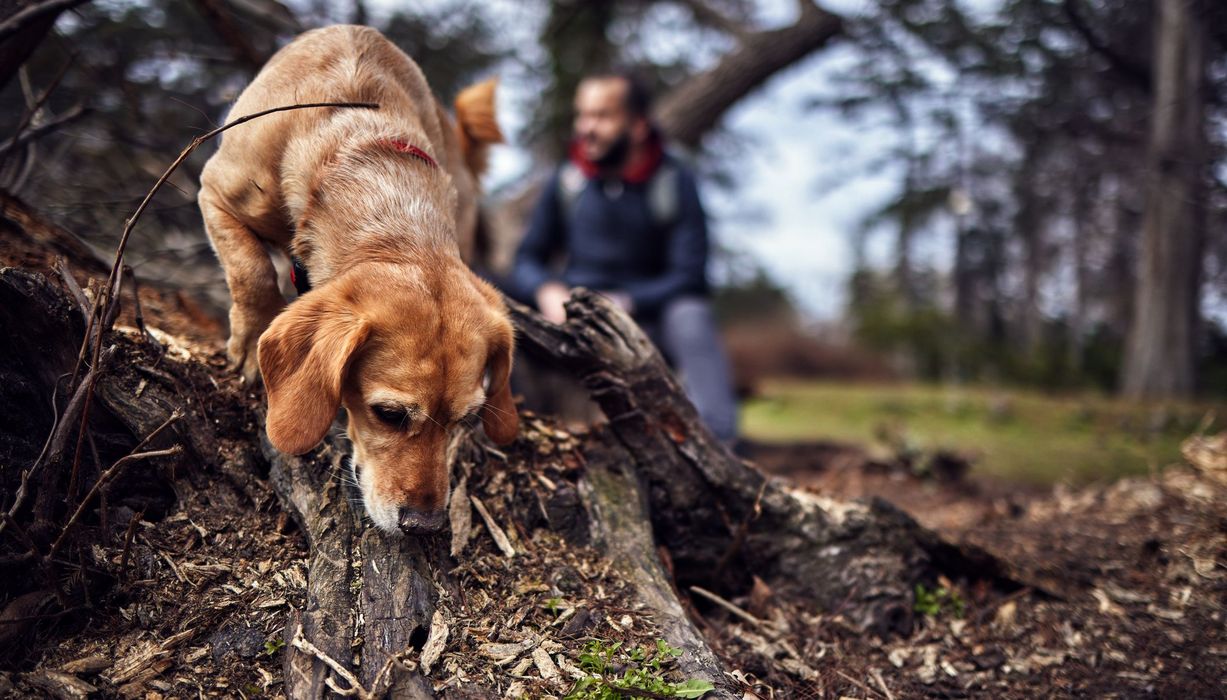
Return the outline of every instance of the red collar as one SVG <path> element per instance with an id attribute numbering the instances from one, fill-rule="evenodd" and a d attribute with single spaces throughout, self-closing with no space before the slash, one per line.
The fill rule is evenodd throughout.
<path id="1" fill-rule="evenodd" d="M 383 139 L 376 142 L 377 144 L 391 148 L 396 151 L 408 154 L 424 162 L 430 166 L 436 168 L 438 167 L 437 162 L 430 155 L 420 148 L 411 144 L 404 140 L 400 139 Z"/>
<path id="2" fill-rule="evenodd" d="M 648 181 L 653 176 L 663 160 L 664 152 L 662 141 L 657 134 L 653 133 L 645 144 L 642 153 L 635 160 L 624 165 L 619 177 L 628 184 L 640 184 Z M 569 156 L 571 161 L 590 179 L 596 178 L 600 173 L 600 167 L 585 157 L 578 141 L 572 141 L 569 148 Z"/>

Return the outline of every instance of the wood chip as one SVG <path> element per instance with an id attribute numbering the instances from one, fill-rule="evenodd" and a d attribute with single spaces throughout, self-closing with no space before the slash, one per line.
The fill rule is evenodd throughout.
<path id="1" fill-rule="evenodd" d="M 513 662 L 521 654 L 527 651 L 535 645 L 535 641 L 531 639 L 526 639 L 519 642 L 511 643 L 488 643 L 480 645 L 479 652 L 501 664 Z"/>
<path id="2" fill-rule="evenodd" d="M 122 685 L 134 679 L 145 670 L 170 654 L 168 650 L 163 649 L 161 645 L 149 641 L 145 641 L 138 644 L 133 652 L 116 662 L 107 673 L 101 676 L 114 685 Z"/>
<path id="3" fill-rule="evenodd" d="M 544 648 L 538 647 L 532 652 L 532 659 L 543 679 L 550 682 L 557 682 L 561 680 L 561 676 L 559 670 Z"/>
<path id="4" fill-rule="evenodd" d="M 423 675 L 429 675 L 432 666 L 438 661 L 444 650 L 449 636 L 449 627 L 442 611 L 436 610 L 432 618 L 430 630 L 420 656 L 419 666 Z"/>
<path id="5" fill-rule="evenodd" d="M 83 675 L 94 675 L 110 667 L 112 663 L 111 659 L 101 655 L 92 655 L 68 662 L 61 667 L 61 671 L 72 674 Z"/>
<path id="6" fill-rule="evenodd" d="M 467 545 L 471 536 L 472 527 L 471 508 L 467 490 L 467 478 L 461 478 L 452 494 L 448 511 L 451 528 L 451 557 L 459 557 Z"/>
<path id="7" fill-rule="evenodd" d="M 53 697 L 68 700 L 78 698 L 86 698 L 92 693 L 96 693 L 98 689 L 86 682 L 70 674 L 51 671 L 41 671 L 28 674 L 24 677 L 25 681 L 45 691 Z"/>
<path id="8" fill-rule="evenodd" d="M 499 549 L 507 558 L 511 558 L 515 556 L 515 551 L 502 528 L 496 523 L 482 502 L 475 496 L 470 496 L 470 500 L 481 516 L 487 528 Z"/>

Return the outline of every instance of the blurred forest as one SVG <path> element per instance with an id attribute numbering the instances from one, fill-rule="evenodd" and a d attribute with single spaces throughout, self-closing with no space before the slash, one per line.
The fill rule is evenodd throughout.
<path id="1" fill-rule="evenodd" d="M 735 194 L 739 177 L 726 154 L 737 152 L 741 136 L 720 127 L 727 110 L 778 74 L 838 44 L 855 52 L 855 66 L 827 84 L 813 84 L 808 108 L 859 123 L 888 124 L 900 137 L 881 168 L 902 165 L 898 195 L 851 233 L 860 260 L 848 281 L 847 333 L 807 337 L 786 292 L 736 249 L 722 251 L 728 284 L 720 299 L 729 322 L 769 317 L 775 330 L 756 356 L 736 353 L 757 372 L 812 372 L 855 376 L 888 373 L 929 379 L 1004 381 L 1058 388 L 1096 387 L 1140 398 L 1227 394 L 1227 256 L 1224 140 L 1227 134 L 1227 7 L 1208 1 L 1016 0 L 970 3 L 951 0 L 888 0 L 842 14 L 810 2 L 764 4 L 740 0 L 547 0 L 505 4 L 444 0 L 411 6 L 399 3 L 255 0 L 20 0 L 4 3 L 6 53 L 1 66 L 0 185 L 104 250 L 157 174 L 190 138 L 221 122 L 229 102 L 275 48 L 304 29 L 341 21 L 376 25 L 418 61 L 444 100 L 474 79 L 497 73 L 530 83 L 532 100 L 515 106 L 527 125 L 511 140 L 532 153 L 536 166 L 518 183 L 491 194 L 489 268 L 504 266 L 539 177 L 560 155 L 570 128 L 570 95 L 582 74 L 606 66 L 636 66 L 658 87 L 657 118 L 676 145 L 691 151 L 710 182 Z M 225 305 L 225 287 L 201 229 L 195 198 L 197 175 L 211 149 L 203 148 L 186 163 L 137 229 L 131 261 L 141 279 L 196 292 L 216 309 Z M 863 247 L 874 236 L 892 239 L 893 265 L 869 265 Z M 914 251 L 935 241 L 949 241 L 942 266 L 920 263 Z M 522 46 L 527 31 L 540 47 Z"/>

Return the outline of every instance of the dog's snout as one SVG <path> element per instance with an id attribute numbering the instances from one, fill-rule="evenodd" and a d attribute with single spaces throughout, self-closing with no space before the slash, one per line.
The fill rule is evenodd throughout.
<path id="1" fill-rule="evenodd" d="M 446 524 L 446 516 L 445 511 L 425 512 L 403 506 L 399 511 L 399 516 L 398 520 L 400 529 L 406 534 L 415 535 L 432 534 L 440 532 Z"/>

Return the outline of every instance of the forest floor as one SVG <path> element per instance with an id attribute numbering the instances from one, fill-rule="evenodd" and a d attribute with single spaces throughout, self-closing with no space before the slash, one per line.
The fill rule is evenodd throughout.
<path id="1" fill-rule="evenodd" d="M 760 586 L 732 600 L 739 614 L 691 596 L 693 617 L 736 677 L 763 698 L 1039 697 L 1227 697 L 1227 484 L 1180 463 L 1144 476 L 1076 488 L 1028 486 L 966 473 L 955 454 L 931 463 L 954 466 L 918 472 L 896 461 L 873 458 L 854 445 L 790 442 L 747 446 L 759 467 L 804 489 L 832 498 L 884 498 L 950 540 L 978 545 L 1005 561 L 1023 587 L 1009 593 L 962 581 L 941 581 L 917 593 L 915 630 L 907 637 L 880 640 L 851 627 L 837 611 L 815 611 Z M 244 492 L 220 470 L 176 480 L 174 506 L 155 522 L 133 516 L 111 545 L 95 550 L 92 565 L 108 570 L 111 583 L 84 609 L 44 620 L 24 636 L 14 632 L 25 625 L 0 625 L 0 695 L 71 697 L 280 697 L 287 611 L 305 601 L 307 548 L 303 537 L 259 480 Z M 478 526 L 462 563 L 473 620 L 459 622 L 431 682 L 456 686 L 484 665 L 519 680 L 528 697 L 566 696 L 569 682 L 543 682 L 551 667 L 513 644 L 498 645 L 519 629 L 600 644 L 651 645 L 652 623 L 619 606 L 618 584 L 591 551 L 514 522 L 506 527 L 522 555 L 513 567 L 500 558 L 493 538 Z M 210 390 L 239 406 L 255 406 L 260 396 L 244 390 L 222 371 L 221 339 L 215 323 L 207 332 L 180 298 L 143 289 L 147 322 L 181 336 L 196 360 L 216 369 Z M 528 481 L 559 485 L 581 466 L 565 460 L 566 445 L 582 439 L 530 420 L 536 431 L 515 445 L 512 457 Z M 44 270 L 50 258 L 9 243 L 0 262 Z M 570 581 L 545 580 L 541 561 L 563 559 Z M 39 618 L 38 611 L 5 601 L 8 620 Z M 491 501 L 507 484 L 493 478 L 476 492 Z M 251 412 L 235 410 L 230 419 L 250 422 Z M 578 658 L 565 648 L 553 657 L 561 662 Z M 568 623 L 585 615 L 585 626 Z"/>

